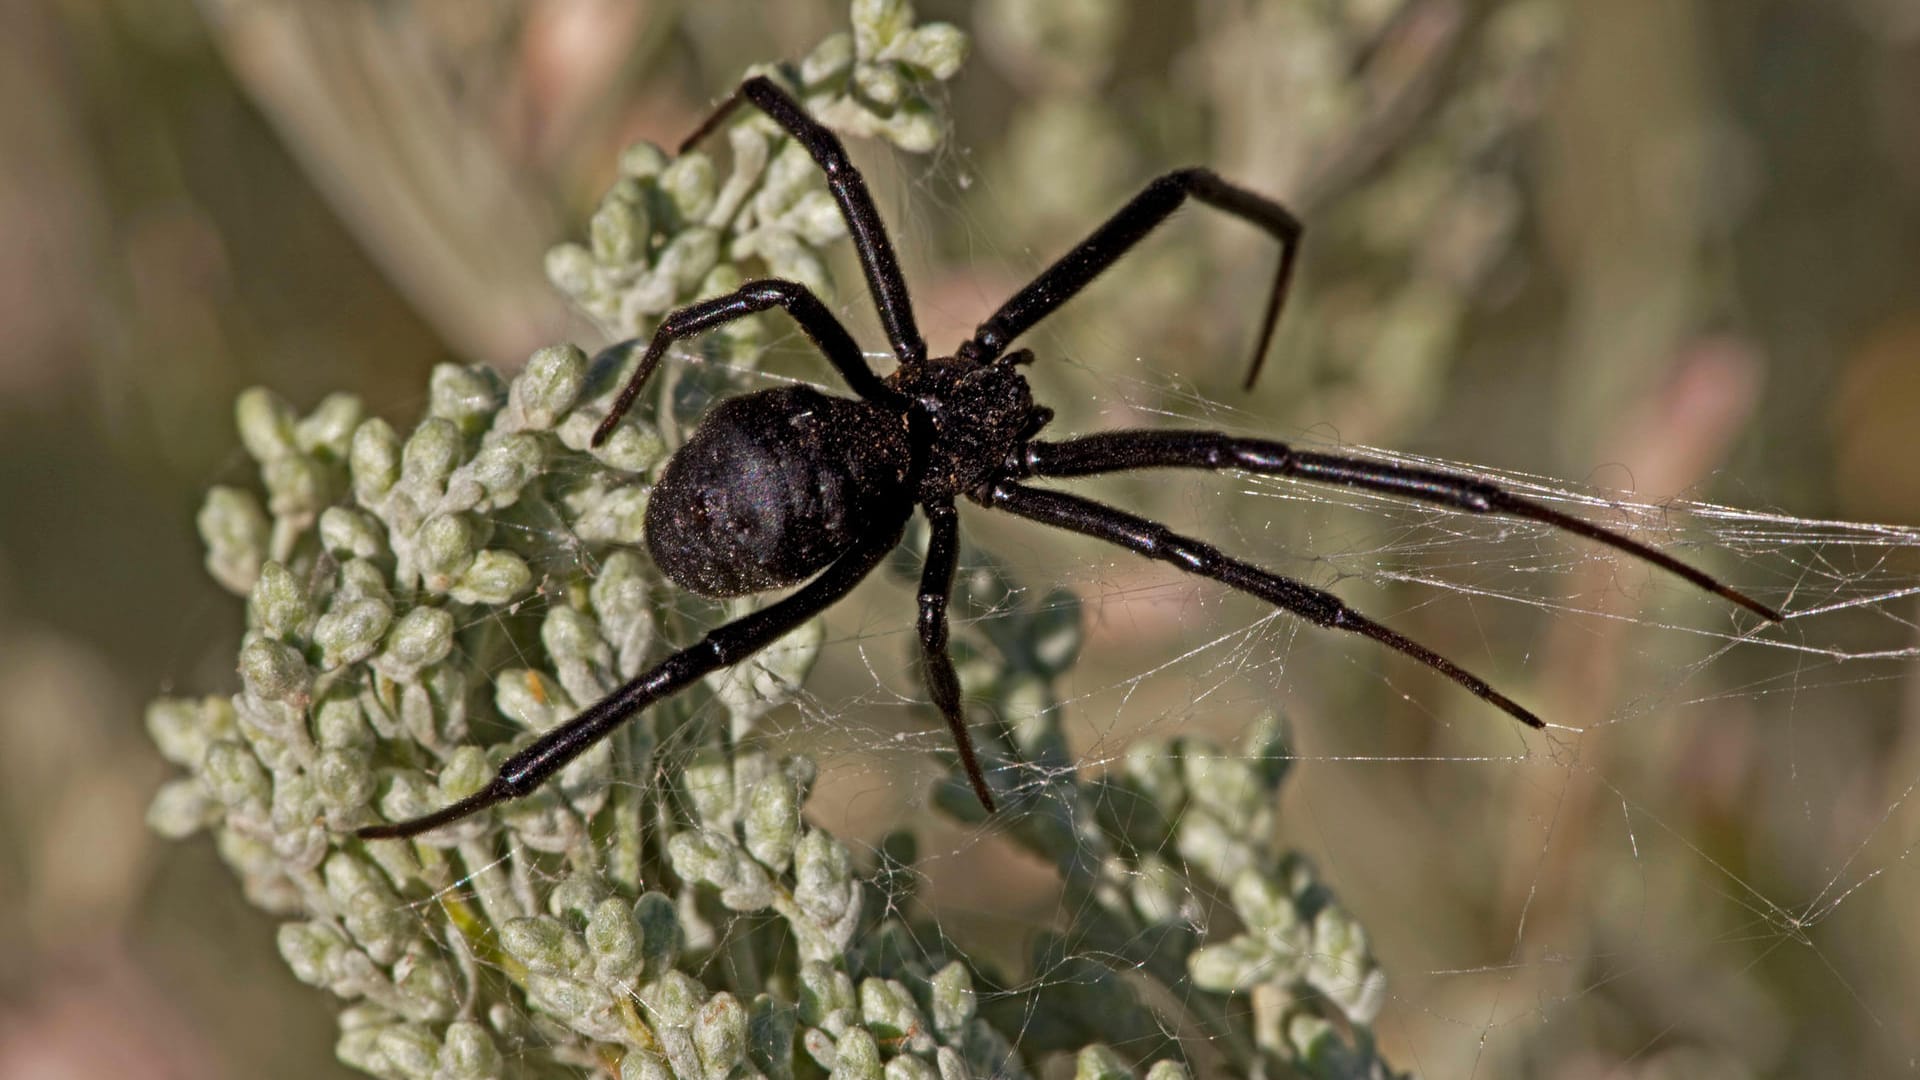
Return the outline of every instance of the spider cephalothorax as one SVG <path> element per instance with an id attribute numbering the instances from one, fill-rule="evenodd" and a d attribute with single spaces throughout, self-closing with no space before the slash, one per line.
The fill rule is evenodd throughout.
<path id="1" fill-rule="evenodd" d="M 1474 478 L 1205 431 L 1114 431 L 1060 441 L 1036 439 L 1053 414 L 1035 403 L 1019 368 L 1033 357 L 1006 347 L 1076 294 L 1192 197 L 1263 229 L 1282 249 L 1247 380 L 1256 376 L 1286 294 L 1302 229 L 1286 208 L 1198 168 L 1162 175 L 991 315 L 951 357 L 928 359 L 894 252 L 866 187 L 839 142 L 770 79 L 750 78 L 687 142 L 697 141 L 745 102 L 765 112 L 816 159 L 849 227 L 898 367 L 881 379 L 830 310 L 801 284 L 765 279 L 673 312 L 664 319 L 594 437 L 597 446 L 612 432 L 675 341 L 777 306 L 789 314 L 858 397 L 856 401 L 797 385 L 745 395 L 719 404 L 668 463 L 650 497 L 645 523 L 648 548 L 671 581 L 706 596 L 738 596 L 806 582 L 784 598 L 715 629 L 508 758 L 487 787 L 435 814 L 358 830 L 366 838 L 415 835 L 533 790 L 570 761 L 651 704 L 764 648 L 838 601 L 880 564 L 917 508 L 930 524 L 920 586 L 918 627 L 930 695 L 950 727 L 963 770 L 984 807 L 994 809 L 993 785 L 975 757 L 947 644 L 947 613 L 958 543 L 957 498 L 1106 541 L 1248 594 L 1319 626 L 1357 633 L 1411 657 L 1532 727 L 1540 719 L 1461 667 L 1347 606 L 1333 594 L 1260 568 L 1122 509 L 1022 481 L 1161 468 L 1234 469 L 1378 491 L 1469 512 L 1508 514 L 1566 529 L 1654 563 L 1769 620 L 1780 613 L 1658 550 Z"/>
<path id="2" fill-rule="evenodd" d="M 987 363 L 961 358 L 937 358 L 918 365 L 904 365 L 886 379 L 887 384 L 906 398 L 917 427 L 925 427 L 927 452 L 917 478 L 917 501 L 949 501 L 962 496 L 981 500 L 1004 460 L 1040 431 L 1053 418 L 1051 410 L 1035 405 L 1028 382 L 1016 367 L 1031 361 L 1031 354 L 1023 350 Z"/>

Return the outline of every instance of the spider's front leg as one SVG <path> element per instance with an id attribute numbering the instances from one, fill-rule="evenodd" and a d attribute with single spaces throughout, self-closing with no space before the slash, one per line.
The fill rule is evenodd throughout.
<path id="1" fill-rule="evenodd" d="M 1332 594 L 1227 556 L 1206 543 L 1177 534 L 1157 523 L 1080 496 L 1026 487 L 1003 479 L 992 486 L 985 501 L 989 505 L 1044 524 L 1101 539 L 1258 598 L 1322 627 L 1354 632 L 1400 652 L 1438 672 L 1530 727 L 1543 728 L 1543 721 L 1476 676 L 1429 649 L 1354 610 Z"/>
<path id="2" fill-rule="evenodd" d="M 785 309 L 853 390 L 869 402 L 895 408 L 904 407 L 903 399 L 874 373 L 852 337 L 821 300 L 802 284 L 781 278 L 750 281 L 732 293 L 694 303 L 668 314 L 655 331 L 646 352 L 592 436 L 592 446 L 601 446 L 626 414 L 674 342 L 777 306 Z M 627 348 L 633 342 L 621 342 L 601 352 Z"/>
<path id="3" fill-rule="evenodd" d="M 966 776 L 981 804 L 990 814 L 997 808 L 979 762 L 965 719 L 958 677 L 948 651 L 948 611 L 957 554 L 957 513 L 952 502 L 925 504 L 924 511 L 931 527 L 918 597 L 919 612 L 918 625 L 928 685 L 933 699 L 948 724 Z"/>
<path id="4" fill-rule="evenodd" d="M 1258 375 L 1287 296 L 1303 231 L 1302 223 L 1284 205 L 1234 184 L 1205 168 L 1186 168 L 1156 178 L 1083 241 L 1051 265 L 979 326 L 973 338 L 961 346 L 961 354 L 982 362 L 994 361 L 1015 339 L 1079 293 L 1167 219 L 1190 197 L 1263 229 L 1281 245 L 1280 258 L 1244 385 L 1251 389 Z"/>
<path id="5" fill-rule="evenodd" d="M 1783 614 L 1698 569 L 1645 544 L 1481 480 L 1434 470 L 1369 461 L 1355 456 L 1296 450 L 1280 441 L 1236 437 L 1213 431 L 1114 431 L 1056 442 L 1031 441 L 1019 456 L 1020 475 L 1074 477 L 1152 468 L 1179 467 L 1215 470 L 1235 469 L 1260 475 L 1276 475 L 1397 495 L 1472 513 L 1509 515 L 1543 523 L 1606 545 L 1660 567 L 1709 592 L 1722 597 L 1770 621 L 1780 621 Z"/>
<path id="6" fill-rule="evenodd" d="M 903 362 L 917 362 L 926 359 L 926 348 L 917 326 L 907 287 L 889 238 L 867 186 L 835 134 L 812 118 L 799 103 L 765 75 L 746 79 L 678 148 L 683 155 L 715 130 L 744 103 L 757 107 L 807 150 L 826 177 L 829 188 L 849 228 L 870 291 L 896 357 Z"/>
<path id="7" fill-rule="evenodd" d="M 355 834 L 364 839 L 411 837 L 450 824 L 494 805 L 530 794 L 566 765 L 649 706 L 680 691 L 700 678 L 749 658 L 836 603 L 870 573 L 899 541 L 907 518 L 901 513 L 889 524 L 874 529 L 807 585 L 781 600 L 708 632 L 701 642 L 677 652 L 507 759 L 486 788 L 437 812 L 404 821 L 363 827 Z"/>

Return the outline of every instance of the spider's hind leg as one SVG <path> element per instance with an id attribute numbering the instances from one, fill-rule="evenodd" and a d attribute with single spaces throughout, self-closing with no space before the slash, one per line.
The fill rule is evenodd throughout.
<path id="1" fill-rule="evenodd" d="M 821 300 L 802 284 L 782 279 L 764 279 L 746 283 L 734 292 L 690 304 L 667 315 L 656 329 L 647 350 L 592 436 L 592 446 L 602 446 L 632 405 L 670 347 L 676 341 L 778 306 L 785 310 L 858 395 L 870 402 L 897 408 L 901 403 L 900 396 L 883 382 L 868 365 L 856 342 Z"/>
<path id="2" fill-rule="evenodd" d="M 748 659 L 835 604 L 870 574 L 900 539 L 906 519 L 904 514 L 873 529 L 858 543 L 806 585 L 782 599 L 710 631 L 701 641 L 673 654 L 558 727 L 546 732 L 501 764 L 494 778 L 481 790 L 441 810 L 411 819 L 362 827 L 354 834 L 365 840 L 412 837 L 455 822 L 486 809 L 533 792 L 570 762 L 646 709 L 709 674 Z"/>

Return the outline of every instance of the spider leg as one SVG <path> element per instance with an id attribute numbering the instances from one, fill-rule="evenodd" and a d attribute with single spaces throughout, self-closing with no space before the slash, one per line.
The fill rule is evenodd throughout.
<path id="1" fill-rule="evenodd" d="M 1506 514 L 1550 525 L 1608 546 L 1655 565 L 1771 621 L 1780 621 L 1781 613 L 1668 554 L 1623 535 L 1507 491 L 1491 483 L 1436 470 L 1373 462 L 1345 455 L 1298 451 L 1279 441 L 1234 437 L 1210 431 L 1117 431 L 1056 442 L 1030 442 L 1021 457 L 1020 475 L 1066 477 L 1164 467 L 1183 467 L 1215 470 L 1236 469 L 1256 474 L 1285 476 L 1403 496 L 1471 513 Z"/>
<path id="2" fill-rule="evenodd" d="M 877 404 L 904 407 L 903 399 L 871 370 L 854 339 L 821 300 L 802 284 L 780 279 L 765 279 L 748 282 L 732 293 L 694 303 L 669 313 L 658 326 L 642 359 L 628 379 L 590 441 L 595 448 L 603 444 L 628 411 L 670 347 L 676 341 L 777 306 L 783 307 L 858 395 Z M 624 342 L 608 348 L 621 350 L 632 343 Z"/>
<path id="3" fill-rule="evenodd" d="M 1399 651 L 1453 680 L 1470 692 L 1533 728 L 1545 727 L 1538 717 L 1441 655 L 1354 611 L 1332 594 L 1226 556 L 1213 546 L 1175 533 L 1160 524 L 1076 495 L 1026 487 L 1003 479 L 991 486 L 986 504 L 1044 524 L 1101 539 L 1252 595 L 1322 627 L 1352 631 Z"/>
<path id="4" fill-rule="evenodd" d="M 926 348 L 917 326 L 906 284 L 890 241 L 867 186 L 835 134 L 812 118 L 791 96 L 764 75 L 746 79 L 678 148 L 682 155 L 718 128 L 743 102 L 757 107 L 807 150 L 824 173 L 830 190 L 850 230 L 871 294 L 896 357 L 904 363 L 925 360 Z"/>
<path id="5" fill-rule="evenodd" d="M 563 725 L 548 732 L 502 763 L 493 780 L 483 789 L 439 811 L 405 821 L 368 826 L 355 832 L 362 839 L 409 837 L 452 823 L 488 807 L 532 793 L 563 767 L 652 704 L 675 693 L 708 674 L 744 661 L 833 605 L 867 576 L 899 540 L 905 525 L 904 513 L 888 526 L 874 529 L 811 582 L 779 601 L 710 631 L 700 642 L 674 654 L 599 701 Z"/>
<path id="6" fill-rule="evenodd" d="M 1245 385 L 1250 389 L 1259 374 L 1290 285 L 1304 226 L 1281 204 L 1226 181 L 1207 168 L 1187 168 L 1157 178 L 1077 246 L 1056 261 L 979 326 L 972 340 L 962 347 L 962 353 L 985 363 L 994 360 L 1018 337 L 1076 295 L 1192 197 L 1265 230 L 1279 242 L 1281 251 L 1273 287 L 1261 324 Z"/>
<path id="7" fill-rule="evenodd" d="M 919 613 L 918 626 L 925 664 L 926 679 L 934 701 L 948 723 L 964 771 L 983 807 L 991 814 L 995 809 L 995 802 L 977 758 L 971 735 L 966 725 L 957 675 L 948 650 L 948 608 L 954 574 L 957 549 L 957 515 L 952 502 L 925 504 L 924 509 L 931 528 L 918 596 Z"/>

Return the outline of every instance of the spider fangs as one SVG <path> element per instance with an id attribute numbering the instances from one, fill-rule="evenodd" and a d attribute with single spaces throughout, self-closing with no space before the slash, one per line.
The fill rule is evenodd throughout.
<path id="1" fill-rule="evenodd" d="M 1197 168 L 1160 176 L 999 309 L 951 357 L 928 359 L 894 252 L 866 186 L 839 142 L 770 79 L 749 78 L 681 147 L 700 141 L 744 103 L 759 108 L 812 154 L 844 216 L 899 367 L 881 379 L 830 310 L 803 285 L 766 279 L 675 311 L 664 319 L 595 436 L 596 446 L 613 431 L 673 342 L 775 306 L 793 318 L 857 396 L 857 401 L 794 385 L 747 394 L 718 404 L 666 465 L 649 499 L 644 532 L 653 557 L 670 580 L 700 595 L 735 597 L 799 584 L 797 591 L 710 632 L 508 758 L 485 788 L 435 813 L 357 830 L 362 838 L 410 837 L 532 792 L 570 761 L 648 706 L 757 652 L 840 600 L 898 543 L 914 507 L 928 518 L 930 533 L 919 592 L 919 633 L 931 696 L 950 727 L 963 770 L 983 806 L 994 810 L 993 789 L 977 760 L 963 717 L 958 679 L 947 651 L 947 609 L 958 539 L 956 499 L 1104 540 L 1250 594 L 1319 626 L 1359 633 L 1423 663 L 1531 727 L 1544 726 L 1537 717 L 1456 664 L 1348 607 L 1331 593 L 1273 574 L 1154 522 L 1076 495 L 1029 486 L 1024 480 L 1167 468 L 1228 469 L 1357 487 L 1476 513 L 1504 513 L 1561 528 L 1653 563 L 1770 621 L 1780 613 L 1658 550 L 1477 479 L 1206 431 L 1116 431 L 1057 441 L 1036 440 L 1052 413 L 1035 403 L 1019 368 L 1033 357 L 1009 344 L 1080 291 L 1191 197 L 1265 230 L 1282 249 L 1246 383 L 1256 378 L 1288 289 L 1302 228 L 1285 207 Z"/>

